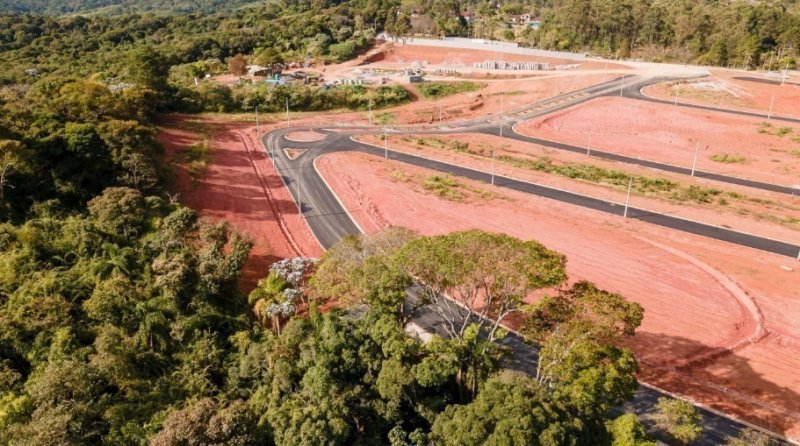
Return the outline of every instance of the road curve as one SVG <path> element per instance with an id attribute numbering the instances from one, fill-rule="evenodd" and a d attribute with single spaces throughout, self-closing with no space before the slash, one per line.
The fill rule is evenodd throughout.
<path id="1" fill-rule="evenodd" d="M 329 248 L 344 237 L 359 234 L 361 230 L 315 168 L 314 162 L 318 157 L 328 153 L 347 151 L 359 151 L 376 156 L 386 156 L 391 159 L 487 182 L 491 180 L 489 174 L 448 164 L 352 141 L 350 135 L 317 130 L 327 135 L 321 142 L 299 142 L 287 140 L 284 135 L 298 129 L 281 129 L 265 135 L 263 141 L 286 185 L 297 202 L 312 231 L 325 248 Z M 704 429 L 701 439 L 694 444 L 708 446 L 721 444 L 727 436 L 735 436 L 747 425 L 717 412 L 698 407 L 703 418 Z M 509 368 L 529 374 L 535 373 L 538 356 L 537 349 L 513 332 L 500 342 L 514 352 L 514 359 Z M 653 413 L 658 398 L 670 395 L 650 386 L 642 385 L 637 390 L 633 399 L 617 410 L 634 413 L 641 416 Z M 555 193 L 554 199 L 562 198 L 558 194 L 576 195 L 568 192 L 553 190 L 529 183 L 497 176 L 496 185 L 530 193 L 541 192 L 546 195 Z M 421 308 L 414 316 L 414 322 L 428 332 L 445 335 L 435 312 Z M 575 196 L 577 202 L 592 208 L 619 215 L 623 210 L 616 204 L 609 205 L 589 197 Z M 292 160 L 283 149 L 288 147 L 305 151 Z M 634 217 L 640 211 L 639 218 L 645 220 L 655 216 L 644 211 L 628 208 Z M 646 416 L 645 423 L 651 423 Z"/>

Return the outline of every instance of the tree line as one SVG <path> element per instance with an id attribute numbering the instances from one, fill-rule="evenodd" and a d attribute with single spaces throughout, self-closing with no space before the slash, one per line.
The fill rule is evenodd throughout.
<path id="1" fill-rule="evenodd" d="M 413 14 L 425 14 L 430 20 L 424 31 L 436 35 L 456 35 L 511 40 L 526 45 L 548 49 L 575 51 L 613 57 L 640 58 L 657 62 L 683 62 L 723 66 L 778 69 L 796 67 L 800 42 L 800 6 L 796 1 L 656 0 L 572 0 L 555 1 L 535 0 L 516 0 L 499 2 L 442 0 L 427 2 L 416 0 L 403 0 L 395 18 L 387 21 L 387 30 L 401 36 L 413 30 L 407 17 Z M 540 28 L 512 26 L 510 16 L 528 14 L 542 22 Z"/>

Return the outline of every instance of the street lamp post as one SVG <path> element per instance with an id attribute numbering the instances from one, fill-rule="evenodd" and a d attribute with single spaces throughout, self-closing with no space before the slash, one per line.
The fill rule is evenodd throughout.
<path id="1" fill-rule="evenodd" d="M 629 182 L 629 183 L 626 200 L 623 217 L 627 219 L 628 213 L 628 211 L 629 203 L 631 195 L 633 179 L 633 176 L 631 176 Z"/>
<path id="2" fill-rule="evenodd" d="M 696 165 L 698 158 L 700 142 L 699 139 L 696 144 L 696 149 L 694 155 L 691 173 L 692 178 L 695 174 L 696 169 Z"/>
<path id="3" fill-rule="evenodd" d="M 773 108 L 775 100 L 775 94 L 773 93 L 767 117 L 768 121 L 769 119 L 770 121 L 771 117 L 773 111 Z"/>
<path id="4" fill-rule="evenodd" d="M 386 129 L 384 129 L 384 143 L 385 155 L 385 159 L 389 160 L 388 159 L 388 135 Z"/>
<path id="5" fill-rule="evenodd" d="M 287 127 L 290 127 L 290 123 L 289 104 L 289 100 L 287 96 L 286 101 L 286 111 Z"/>
<path id="6" fill-rule="evenodd" d="M 592 129 L 590 128 L 589 132 L 587 148 L 587 155 L 590 155 L 591 147 L 592 133 Z"/>
<path id="7" fill-rule="evenodd" d="M 503 112 L 504 104 L 504 93 L 501 93 L 500 112 L 500 130 L 499 128 L 500 145 L 502 146 L 503 133 L 504 123 L 504 116 Z M 494 185 L 495 183 L 496 161 L 495 149 L 493 146 L 492 153 L 491 180 L 491 184 Z"/>
<path id="8" fill-rule="evenodd" d="M 784 85 L 785 83 L 788 72 L 788 63 L 787 63 L 784 69 L 783 75 L 782 78 L 781 85 Z"/>
<path id="9" fill-rule="evenodd" d="M 255 110 L 255 115 L 256 125 L 257 137 L 260 137 L 259 119 L 258 112 L 258 105 L 256 105 L 254 106 Z"/>

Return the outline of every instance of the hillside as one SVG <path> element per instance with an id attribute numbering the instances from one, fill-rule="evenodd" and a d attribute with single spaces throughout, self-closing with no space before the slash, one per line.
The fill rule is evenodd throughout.
<path id="1" fill-rule="evenodd" d="M 252 0 L 69 0 L 65 1 L 57 0 L 0 0 L 0 12 L 25 13 L 34 13 L 58 16 L 79 13 L 92 13 L 115 14 L 138 12 L 174 12 L 178 13 L 197 12 L 213 12 L 230 10 L 256 2 Z"/>

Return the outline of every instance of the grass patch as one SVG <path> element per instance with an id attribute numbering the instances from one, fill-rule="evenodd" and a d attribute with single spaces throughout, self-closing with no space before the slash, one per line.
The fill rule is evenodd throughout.
<path id="1" fill-rule="evenodd" d="M 191 178 L 196 181 L 201 178 L 205 173 L 210 159 L 209 152 L 209 139 L 203 139 L 203 140 L 194 144 L 182 150 L 181 152 L 186 163 L 188 172 Z"/>
<path id="2" fill-rule="evenodd" d="M 461 201 L 466 197 L 462 191 L 463 185 L 448 175 L 434 175 L 424 179 L 423 188 L 428 191 L 433 193 L 440 198 L 451 201 Z"/>
<path id="3" fill-rule="evenodd" d="M 383 112 L 375 114 L 374 119 L 375 123 L 382 125 L 392 124 L 396 122 L 396 118 L 393 112 Z"/>
<path id="4" fill-rule="evenodd" d="M 780 127 L 776 128 L 770 123 L 766 122 L 762 122 L 757 130 L 760 134 L 767 134 L 775 136 L 782 137 L 789 135 L 793 133 L 794 129 L 790 127 Z M 800 136 L 792 137 L 792 140 L 796 142 L 800 142 Z"/>
<path id="5" fill-rule="evenodd" d="M 796 157 L 800 158 L 800 149 L 796 150 L 794 150 L 790 152 L 791 155 Z"/>
<path id="6" fill-rule="evenodd" d="M 458 94 L 476 91 L 484 87 L 486 84 L 468 81 L 458 81 L 456 82 L 430 82 L 424 83 L 418 86 L 418 90 L 421 95 L 428 99 L 436 99 Z"/>
<path id="7" fill-rule="evenodd" d="M 723 153 L 718 153 L 720 154 L 715 154 L 710 157 L 711 160 L 716 162 L 728 164 L 741 164 L 747 162 L 746 158 L 740 156 L 727 154 Z"/>

